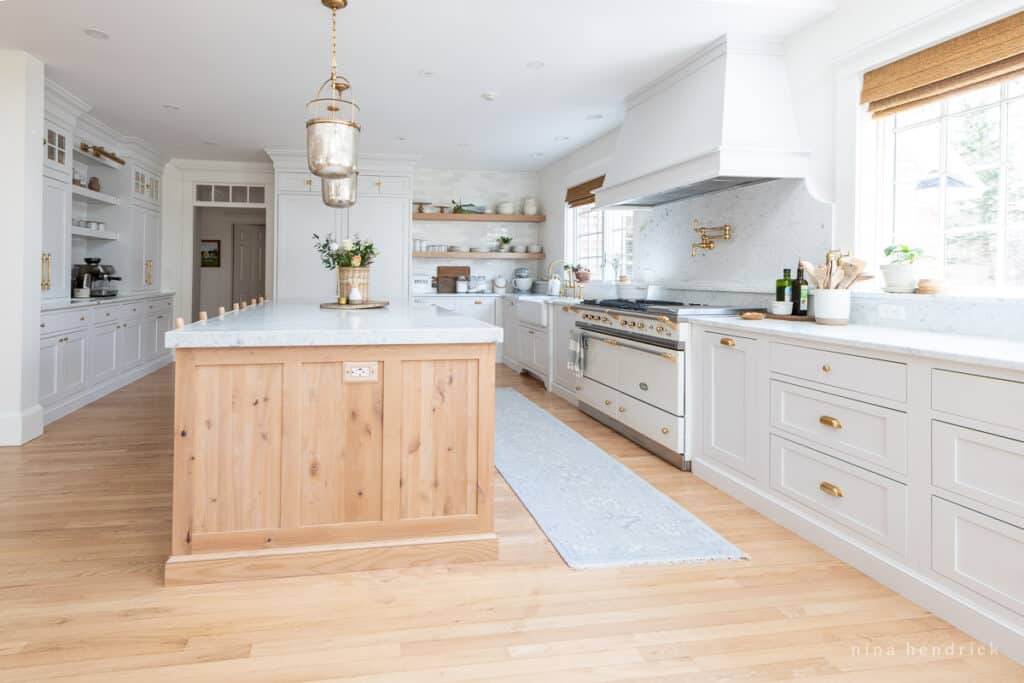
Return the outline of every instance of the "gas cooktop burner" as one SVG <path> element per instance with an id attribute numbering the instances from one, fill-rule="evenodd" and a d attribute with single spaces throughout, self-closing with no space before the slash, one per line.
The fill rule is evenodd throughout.
<path id="1" fill-rule="evenodd" d="M 652 308 L 664 309 L 681 308 L 691 308 L 705 306 L 704 304 L 692 304 L 680 302 L 663 300 L 643 299 L 589 299 L 582 302 L 583 305 L 587 305 L 625 310 L 646 311 Z"/>

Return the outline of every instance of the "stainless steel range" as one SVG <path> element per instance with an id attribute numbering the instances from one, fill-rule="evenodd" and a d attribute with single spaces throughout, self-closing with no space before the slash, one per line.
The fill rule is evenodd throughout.
<path id="1" fill-rule="evenodd" d="M 688 319 L 695 316 L 737 314 L 748 309 L 656 300 L 605 299 L 586 300 L 572 308 L 577 314 L 578 341 L 581 351 L 576 370 L 579 377 L 577 396 L 583 411 L 681 469 L 689 471 L 686 418 L 688 370 L 684 357 L 690 334 Z"/>

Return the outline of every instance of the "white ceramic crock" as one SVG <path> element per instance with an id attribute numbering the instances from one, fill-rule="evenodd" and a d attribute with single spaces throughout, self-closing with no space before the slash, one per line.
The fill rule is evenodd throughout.
<path id="1" fill-rule="evenodd" d="M 822 289 L 820 290 L 812 290 L 813 313 L 816 323 L 826 325 L 849 325 L 851 306 L 851 291 L 847 289 Z"/>

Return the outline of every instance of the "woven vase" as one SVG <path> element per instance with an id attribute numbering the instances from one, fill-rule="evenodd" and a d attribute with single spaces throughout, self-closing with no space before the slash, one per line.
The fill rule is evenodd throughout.
<path id="1" fill-rule="evenodd" d="M 358 288 L 361 293 L 363 298 L 363 302 L 369 301 L 369 266 L 362 267 L 337 267 L 338 286 L 338 304 L 347 304 L 349 293 L 353 288 Z"/>

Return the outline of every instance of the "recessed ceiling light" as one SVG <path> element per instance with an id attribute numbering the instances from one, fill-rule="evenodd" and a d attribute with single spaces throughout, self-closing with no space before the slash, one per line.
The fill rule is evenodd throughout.
<path id="1" fill-rule="evenodd" d="M 433 77 L 436 73 L 433 71 L 428 69 L 424 69 L 419 71 L 418 75 L 421 77 L 428 78 Z"/>
<path id="2" fill-rule="evenodd" d="M 99 29 L 95 28 L 88 28 L 83 31 L 85 35 L 91 38 L 99 40 L 107 40 L 111 37 L 109 34 Z"/>
<path id="3" fill-rule="evenodd" d="M 569 140 L 571 139 L 567 136 L 558 136 L 553 139 L 557 142 L 564 142 Z"/>
<path id="4" fill-rule="evenodd" d="M 460 148 L 465 149 L 471 147 L 470 143 L 459 143 L 456 145 Z"/>
<path id="5" fill-rule="evenodd" d="M 180 105 L 170 103 L 161 104 L 163 108 L 170 111 L 177 111 L 181 109 Z"/>
<path id="6" fill-rule="evenodd" d="M 536 152 L 531 155 L 535 158 L 540 158 L 544 156 L 544 153 L 540 152 Z"/>
<path id="7" fill-rule="evenodd" d="M 604 118 L 604 114 L 591 114 L 586 116 L 586 120 L 600 120 Z"/>
<path id="8" fill-rule="evenodd" d="M 495 101 L 498 97 L 498 93 L 491 91 L 485 91 L 481 93 L 481 98 L 487 101 Z"/>
<path id="9" fill-rule="evenodd" d="M 399 142 L 404 142 L 408 139 L 406 137 L 402 136 L 398 136 L 394 139 Z"/>
<path id="10" fill-rule="evenodd" d="M 218 146 L 219 142 L 218 144 L 216 141 L 207 140 L 203 141 L 203 144 L 209 146 Z"/>
<path id="11" fill-rule="evenodd" d="M 529 70 L 539 70 L 544 68 L 545 64 L 542 60 L 532 60 L 527 62 L 525 66 Z"/>

